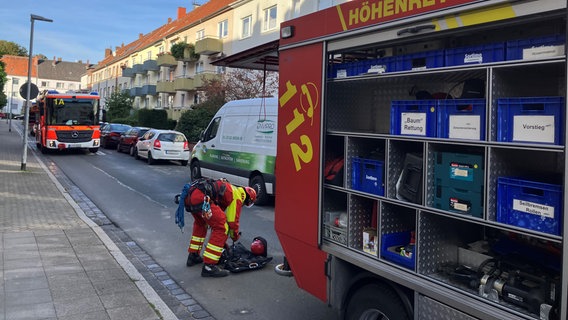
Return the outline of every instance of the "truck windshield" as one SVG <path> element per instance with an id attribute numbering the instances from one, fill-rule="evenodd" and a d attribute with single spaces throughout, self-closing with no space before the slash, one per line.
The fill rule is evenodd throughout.
<path id="1" fill-rule="evenodd" d="M 67 99 L 53 99 L 48 105 L 48 124 L 55 125 L 92 125 L 94 122 L 97 100 L 87 99 L 74 99 L 71 98 Z"/>

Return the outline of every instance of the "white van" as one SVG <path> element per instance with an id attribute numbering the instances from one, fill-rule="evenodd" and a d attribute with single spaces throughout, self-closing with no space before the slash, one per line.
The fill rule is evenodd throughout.
<path id="1" fill-rule="evenodd" d="M 226 178 L 233 184 L 243 186 L 252 186 L 257 192 L 257 199 L 256 204 L 261 205 L 266 204 L 275 191 L 275 165 L 277 134 L 277 98 L 256 98 L 228 102 L 223 106 L 219 110 L 201 135 L 200 140 L 193 148 L 190 161 L 191 175 L 192 180 L 202 177 L 215 178 Z"/>

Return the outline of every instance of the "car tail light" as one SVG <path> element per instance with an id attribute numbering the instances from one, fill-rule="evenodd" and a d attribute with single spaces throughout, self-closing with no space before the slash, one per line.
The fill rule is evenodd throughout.
<path id="1" fill-rule="evenodd" d="M 161 144 L 159 140 L 155 140 L 153 146 L 155 147 L 153 148 L 159 149 L 161 148 Z"/>
<path id="2" fill-rule="evenodd" d="M 189 145 L 188 141 L 184 141 L 184 147 L 183 145 L 184 150 L 189 150 Z"/>

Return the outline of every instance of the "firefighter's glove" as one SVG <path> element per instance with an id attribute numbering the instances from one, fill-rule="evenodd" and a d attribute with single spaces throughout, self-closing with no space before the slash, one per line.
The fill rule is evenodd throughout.
<path id="1" fill-rule="evenodd" d="M 237 241 L 240 237 L 240 233 L 238 230 L 238 224 L 231 222 L 232 223 L 228 223 L 229 227 L 229 235 L 233 241 Z"/>

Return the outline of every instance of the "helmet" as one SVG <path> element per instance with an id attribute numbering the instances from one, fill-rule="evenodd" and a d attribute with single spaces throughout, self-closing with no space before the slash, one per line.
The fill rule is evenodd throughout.
<path id="1" fill-rule="evenodd" d="M 245 187 L 246 197 L 244 201 L 244 205 L 250 208 L 250 206 L 251 208 L 256 200 L 256 190 L 250 187 Z"/>
<path id="2" fill-rule="evenodd" d="M 267 255 L 267 242 L 264 238 L 260 237 L 255 237 L 252 242 L 251 245 L 251 252 L 256 256 L 261 256 L 266 257 Z"/>

